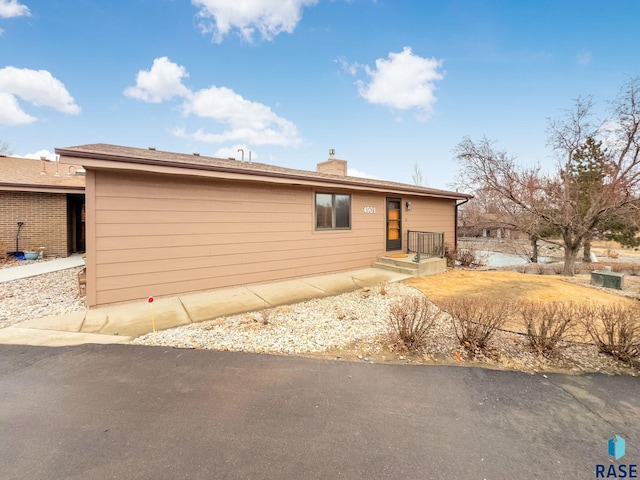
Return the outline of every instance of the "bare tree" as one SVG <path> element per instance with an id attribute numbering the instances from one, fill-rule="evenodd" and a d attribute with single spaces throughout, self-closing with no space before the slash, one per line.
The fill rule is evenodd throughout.
<path id="1" fill-rule="evenodd" d="M 424 179 L 423 174 L 421 169 L 417 163 L 414 163 L 412 178 L 414 185 L 419 186 L 424 186 Z"/>
<path id="2" fill-rule="evenodd" d="M 0 155 L 8 156 L 13 154 L 13 150 L 11 148 L 10 144 L 7 142 L 0 140 Z"/>
<path id="3" fill-rule="evenodd" d="M 468 188 L 489 190 L 497 196 L 502 218 L 533 237 L 546 239 L 565 248 L 563 275 L 573 275 L 578 252 L 584 240 L 600 225 L 613 216 L 623 216 L 636 207 L 640 184 L 640 77 L 631 80 L 623 86 L 617 99 L 610 104 L 609 119 L 599 126 L 594 126 L 591 120 L 593 105 L 591 99 L 577 99 L 573 109 L 560 119 L 549 122 L 549 145 L 562 156 L 555 171 L 546 174 L 538 167 L 525 167 L 517 164 L 514 157 L 498 149 L 486 138 L 476 143 L 466 136 L 454 151 L 461 166 L 460 181 Z M 605 157 L 606 167 L 603 172 L 602 187 L 589 192 L 589 200 L 586 206 L 580 197 L 575 172 L 575 154 L 589 137 L 602 140 L 606 146 Z"/>

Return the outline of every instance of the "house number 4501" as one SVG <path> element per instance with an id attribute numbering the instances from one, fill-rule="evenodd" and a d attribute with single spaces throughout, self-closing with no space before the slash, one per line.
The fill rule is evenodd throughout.
<path id="1" fill-rule="evenodd" d="M 366 214 L 375 214 L 376 212 L 376 207 L 366 206 L 363 208 L 363 212 Z"/>

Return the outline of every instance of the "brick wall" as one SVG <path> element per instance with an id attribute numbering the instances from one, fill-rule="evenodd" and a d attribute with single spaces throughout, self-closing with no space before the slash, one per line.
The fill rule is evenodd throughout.
<path id="1" fill-rule="evenodd" d="M 46 247 L 44 255 L 64 257 L 68 256 L 67 225 L 67 198 L 65 194 L 25 192 L 14 192 L 0 191 L 0 243 L 5 243 L 9 251 L 14 251 L 16 244 L 17 222 L 21 221 L 25 223 L 20 231 L 19 248 L 23 250 L 37 249 L 42 246 Z"/>

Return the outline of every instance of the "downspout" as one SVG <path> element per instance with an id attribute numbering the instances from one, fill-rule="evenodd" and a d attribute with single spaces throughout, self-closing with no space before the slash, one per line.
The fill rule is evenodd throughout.
<path id="1" fill-rule="evenodd" d="M 456 202 L 455 209 L 455 218 L 454 239 L 454 248 L 457 252 L 458 238 L 458 207 L 465 204 L 466 203 L 471 199 L 469 198 L 468 198 L 460 203 Z"/>

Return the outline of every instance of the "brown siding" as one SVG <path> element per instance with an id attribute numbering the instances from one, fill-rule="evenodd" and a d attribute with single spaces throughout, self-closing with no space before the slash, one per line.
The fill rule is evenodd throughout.
<path id="1" fill-rule="evenodd" d="M 87 305 L 93 306 L 97 304 L 96 266 L 96 257 L 97 253 L 96 238 L 96 172 L 93 170 L 87 170 L 86 174 L 85 195 L 86 217 L 86 271 L 87 275 L 86 290 L 86 299 Z"/>
<path id="2" fill-rule="evenodd" d="M 89 170 L 86 178 L 87 234 L 87 303 L 92 306 L 142 299 L 150 295 L 168 295 L 293 278 L 368 267 L 385 252 L 386 194 L 351 192 L 346 190 L 319 189 L 323 192 L 352 193 L 352 226 L 350 230 L 316 231 L 314 227 L 314 189 L 309 186 L 284 185 L 172 176 L 160 174 Z M 454 241 L 454 200 L 403 198 L 403 241 L 406 246 L 406 229 L 445 232 L 446 241 Z M 412 201 L 412 210 L 407 213 L 404 203 Z M 365 213 L 365 207 L 375 207 L 375 213 Z"/>
<path id="3" fill-rule="evenodd" d="M 444 232 L 445 240 L 445 244 L 451 244 L 453 247 L 455 240 L 455 200 L 414 197 L 405 197 L 403 200 L 403 248 L 406 248 L 406 234 L 407 230 L 412 230 L 434 232 Z M 411 202 L 411 210 L 407 212 L 406 207 L 406 201 Z"/>
<path id="4" fill-rule="evenodd" d="M 384 195 L 352 193 L 352 229 L 337 231 L 314 231 L 314 190 L 310 187 L 266 185 L 147 174 L 94 171 L 87 174 L 87 266 L 89 280 L 95 275 L 95 295 L 89 287 L 87 301 L 92 306 L 144 298 L 150 295 L 172 295 L 187 292 L 277 280 L 368 267 L 384 252 Z M 374 215 L 363 213 L 364 206 L 376 206 L 378 212 Z M 92 223 L 92 203 L 95 203 L 95 230 L 88 228 Z"/>
<path id="5" fill-rule="evenodd" d="M 5 243 L 9 251 L 14 251 L 16 243 L 17 222 L 25 222 L 20 232 L 19 250 L 36 250 L 40 247 L 45 246 L 45 255 L 66 257 L 68 253 L 67 230 L 67 199 L 65 194 L 26 192 L 18 192 L 0 191 L 0 243 Z"/>

